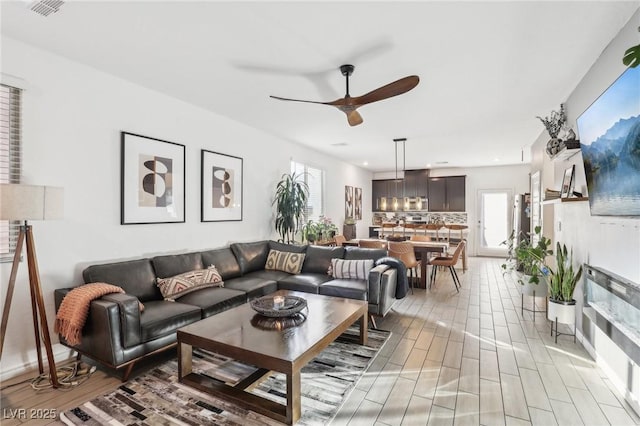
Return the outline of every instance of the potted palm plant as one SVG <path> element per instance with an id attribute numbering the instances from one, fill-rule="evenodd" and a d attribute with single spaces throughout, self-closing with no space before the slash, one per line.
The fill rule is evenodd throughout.
<path id="1" fill-rule="evenodd" d="M 554 253 L 549 248 L 552 242 L 541 233 L 541 226 L 536 226 L 533 234 L 528 235 L 521 235 L 519 242 L 516 238 L 515 232 L 512 232 L 508 239 L 500 244 L 507 245 L 508 255 L 506 262 L 501 265 L 505 273 L 510 272 L 515 272 L 518 276 L 518 281 L 522 286 L 522 294 L 526 295 L 530 295 L 534 294 L 539 297 L 546 295 L 547 285 L 539 285 L 540 281 L 545 279 L 549 272 L 546 262 L 546 257 Z"/>
<path id="2" fill-rule="evenodd" d="M 292 172 L 291 174 L 283 174 L 276 187 L 275 197 L 273 203 L 276 207 L 275 228 L 281 237 L 280 241 L 284 243 L 291 243 L 295 242 L 295 235 L 301 226 L 307 204 L 308 194 L 309 190 L 301 175 Z"/>
<path id="3" fill-rule="evenodd" d="M 573 293 L 582 274 L 582 265 L 576 270 L 573 265 L 573 252 L 568 252 L 566 245 L 557 243 L 556 250 L 556 271 L 552 272 L 548 282 L 549 290 L 549 304 L 547 314 L 549 320 L 565 324 L 575 324 L 575 301 L 573 298 Z"/>

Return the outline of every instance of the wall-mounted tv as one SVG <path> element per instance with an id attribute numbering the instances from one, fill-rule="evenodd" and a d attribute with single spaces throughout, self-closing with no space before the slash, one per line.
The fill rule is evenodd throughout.
<path id="1" fill-rule="evenodd" d="M 598 216 L 640 216 L 640 67 L 627 69 L 604 93 L 599 96 L 577 120 L 577 125 L 581 146 L 587 183 L 591 214 Z"/>

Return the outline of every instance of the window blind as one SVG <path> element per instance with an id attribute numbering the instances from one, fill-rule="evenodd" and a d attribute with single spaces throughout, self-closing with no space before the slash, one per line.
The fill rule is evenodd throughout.
<path id="1" fill-rule="evenodd" d="M 305 183 L 308 185 L 309 190 L 309 194 L 305 211 L 305 221 L 311 220 L 318 221 L 319 217 L 323 215 L 323 197 L 324 173 L 322 169 L 316 168 L 300 163 L 292 162 L 291 166 L 292 172 L 303 175 Z"/>
<path id="2" fill-rule="evenodd" d="M 0 183 L 19 183 L 21 172 L 21 151 L 20 147 L 21 137 L 21 90 L 16 88 L 0 84 Z M 6 221 L 0 221 L 0 261 L 12 260 L 19 231 L 19 221 Z"/>

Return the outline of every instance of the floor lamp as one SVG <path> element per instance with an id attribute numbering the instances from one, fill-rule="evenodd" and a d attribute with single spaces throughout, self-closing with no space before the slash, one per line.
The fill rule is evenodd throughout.
<path id="1" fill-rule="evenodd" d="M 40 374 L 44 373 L 41 344 L 41 339 L 44 344 L 48 363 L 50 381 L 55 389 L 59 385 L 46 314 L 35 249 L 32 226 L 28 224 L 27 220 L 41 220 L 60 219 L 63 215 L 63 189 L 56 187 L 15 184 L 0 184 L 0 220 L 14 220 L 25 221 L 20 226 L 16 248 L 11 270 L 0 328 L 0 359 L 2 354 L 7 327 L 10 308 L 23 246 L 26 241 L 26 251 L 32 311 L 39 370 Z"/>

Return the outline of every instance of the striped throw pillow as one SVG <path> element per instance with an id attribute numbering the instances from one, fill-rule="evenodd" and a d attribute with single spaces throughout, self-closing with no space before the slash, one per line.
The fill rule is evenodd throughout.
<path id="1" fill-rule="evenodd" d="M 276 270 L 286 272 L 293 274 L 298 274 L 301 272 L 305 257 L 305 254 L 301 253 L 286 252 L 274 250 L 270 250 L 265 266 L 265 270 Z"/>
<path id="2" fill-rule="evenodd" d="M 223 287 L 224 283 L 220 274 L 213 264 L 209 268 L 205 269 L 190 271 L 172 277 L 164 278 L 157 278 L 157 284 L 165 300 L 174 301 L 178 298 L 196 290 L 209 287 Z"/>
<path id="3" fill-rule="evenodd" d="M 368 280 L 369 273 L 373 266 L 373 260 L 369 259 L 363 260 L 346 260 L 333 258 L 331 261 L 331 269 L 333 278 L 346 279 L 357 279 Z"/>

